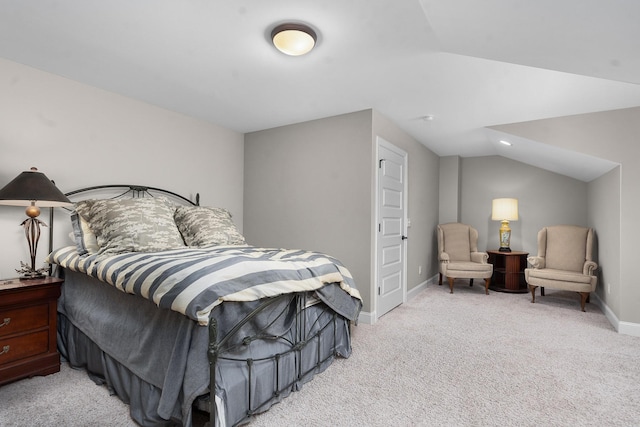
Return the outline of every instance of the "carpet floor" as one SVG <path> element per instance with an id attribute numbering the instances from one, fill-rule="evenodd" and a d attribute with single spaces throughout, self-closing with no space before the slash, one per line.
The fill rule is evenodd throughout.
<path id="1" fill-rule="evenodd" d="M 581 313 L 577 294 L 549 290 L 532 305 L 528 294 L 485 293 L 481 287 L 456 282 L 455 293 L 449 294 L 448 287 L 432 285 L 409 301 L 380 318 L 375 325 L 359 325 L 353 328 L 353 355 L 348 359 L 339 359 L 326 371 L 265 413 L 256 416 L 250 425 L 254 427 L 289 426 L 633 426 L 640 426 L 640 338 L 618 334 L 595 304 L 587 304 L 587 313 Z M 128 415 L 128 408 L 102 386 L 96 386 L 83 371 L 73 370 L 63 363 L 61 373 L 19 381 L 0 388 L 0 426 L 134 426 Z"/>

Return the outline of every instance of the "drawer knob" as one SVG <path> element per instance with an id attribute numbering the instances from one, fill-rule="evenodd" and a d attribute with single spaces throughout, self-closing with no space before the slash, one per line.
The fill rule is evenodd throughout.
<path id="1" fill-rule="evenodd" d="M 9 325 L 9 324 L 11 320 L 11 318 L 4 318 L 4 319 L 3 323 L 0 324 L 0 328 L 1 327 Z"/>
<path id="2" fill-rule="evenodd" d="M 9 345 L 5 345 L 5 347 L 4 345 L 1 352 L 0 350 L 0 355 L 8 353 L 10 349 L 10 346 Z"/>

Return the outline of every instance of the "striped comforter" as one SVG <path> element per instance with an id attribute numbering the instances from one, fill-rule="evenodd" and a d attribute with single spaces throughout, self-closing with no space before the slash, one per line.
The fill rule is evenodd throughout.
<path id="1" fill-rule="evenodd" d="M 219 246 L 208 248 L 192 248 L 150 253 L 135 252 L 105 257 L 94 255 L 82 257 L 78 255 L 75 245 L 54 250 L 46 261 L 74 271 L 84 273 L 109 284 L 124 292 L 138 295 L 154 302 L 158 307 L 170 309 L 181 313 L 203 325 L 207 325 L 211 309 L 225 301 L 251 301 L 287 293 L 317 290 L 328 284 L 339 284 L 345 295 L 361 304 L 360 294 L 355 287 L 351 274 L 339 261 L 325 254 L 310 251 L 261 248 L 246 246 Z"/>

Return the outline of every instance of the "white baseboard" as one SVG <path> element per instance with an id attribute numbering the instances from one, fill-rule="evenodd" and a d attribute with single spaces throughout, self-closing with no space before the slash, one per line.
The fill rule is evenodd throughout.
<path id="1" fill-rule="evenodd" d="M 621 334 L 629 335 L 633 336 L 640 337 L 640 324 L 621 321 L 623 322 L 619 322 L 617 330 Z"/>
<path id="2" fill-rule="evenodd" d="M 436 275 L 430 278 L 409 290 L 407 293 L 407 301 L 413 298 L 421 292 L 425 290 L 427 286 L 437 283 L 438 279 L 438 273 Z M 358 323 L 371 324 L 375 324 L 377 320 L 377 316 L 375 311 L 373 312 L 361 312 L 358 318 Z"/>
<path id="3" fill-rule="evenodd" d="M 595 292 L 591 294 L 591 298 L 592 302 L 600 308 L 603 312 L 608 320 L 618 333 L 628 335 L 640 337 L 640 324 L 630 322 L 620 321 L 615 314 L 601 298 L 600 298 Z"/>
<path id="4" fill-rule="evenodd" d="M 361 311 L 358 318 L 358 323 L 369 324 L 374 324 L 376 320 L 376 317 L 375 312 L 363 312 Z"/>
<path id="5" fill-rule="evenodd" d="M 407 292 L 407 301 L 413 298 L 427 288 L 427 286 L 437 283 L 438 277 L 438 275 L 436 275 L 430 278 L 429 278 L 425 281 L 414 287 Z"/>

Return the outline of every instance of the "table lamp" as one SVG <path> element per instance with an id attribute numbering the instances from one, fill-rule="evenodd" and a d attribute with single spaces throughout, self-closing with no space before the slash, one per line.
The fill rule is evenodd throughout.
<path id="1" fill-rule="evenodd" d="M 499 230 L 500 246 L 498 251 L 505 252 L 511 252 L 510 245 L 511 230 L 509 226 L 509 221 L 514 221 L 518 220 L 518 200 L 513 198 L 500 198 L 498 199 L 493 199 L 492 204 L 492 220 L 501 221 L 501 226 Z"/>
<path id="2" fill-rule="evenodd" d="M 24 171 L 0 190 L 0 205 L 27 206 L 26 211 L 28 218 L 19 225 L 24 227 L 30 253 L 30 265 L 21 262 L 21 269 L 16 269 L 16 272 L 21 273 L 24 279 L 43 277 L 47 268 L 36 269 L 35 264 L 38 243 L 40 236 L 40 225 L 47 225 L 38 219 L 40 212 L 40 207 L 55 207 L 68 206 L 72 204 L 66 196 L 42 173 L 33 167 L 28 171 Z"/>

